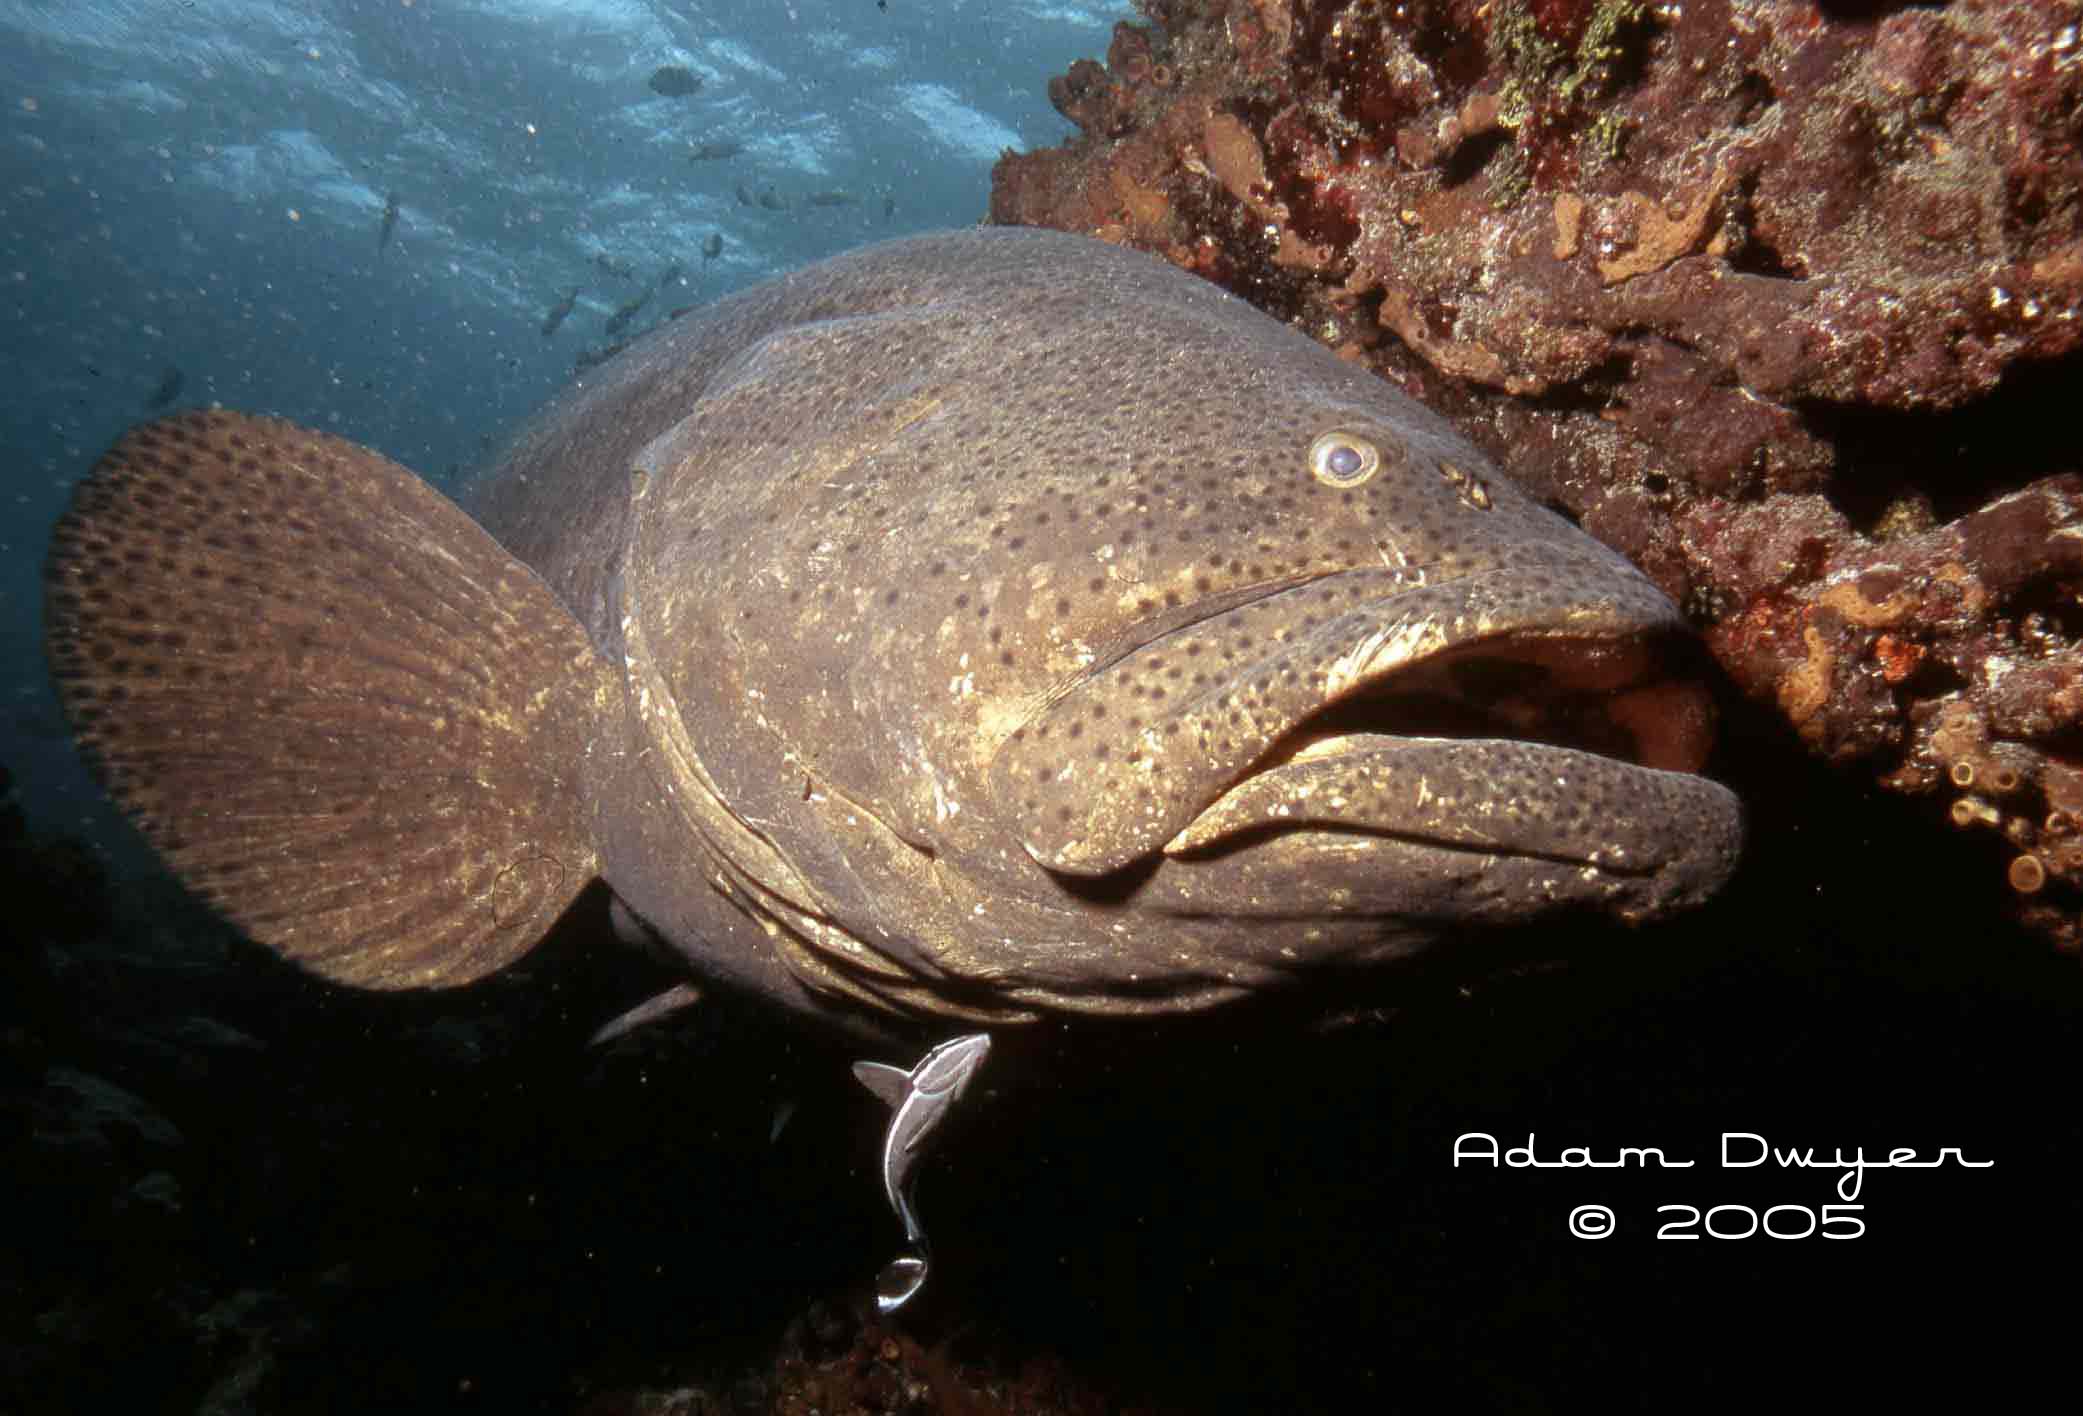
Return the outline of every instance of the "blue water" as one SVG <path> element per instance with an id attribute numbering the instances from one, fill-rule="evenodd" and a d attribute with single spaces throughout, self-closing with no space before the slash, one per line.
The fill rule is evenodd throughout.
<path id="1" fill-rule="evenodd" d="M 41 664 L 39 574 L 46 536 L 74 480 L 180 374 L 166 408 L 214 403 L 287 417 L 368 443 L 447 486 L 572 374 L 574 355 L 609 342 L 609 316 L 681 265 L 621 333 L 622 338 L 682 307 L 870 240 L 979 221 L 1000 151 L 1060 142 L 1071 129 L 1048 105 L 1044 84 L 1077 57 L 1100 54 L 1127 3 L 1026 0 L 491 0 L 0 0 L 0 330 L 5 519 L 0 525 L 0 750 L 34 822 L 124 843 L 70 749 Z M 649 80 L 670 65 L 700 80 L 694 94 L 661 96 Z M 574 285 L 580 298 L 553 338 L 540 333 L 551 307 Z M 739 150 L 724 159 L 690 160 L 701 144 Z M 388 243 L 378 244 L 391 195 L 398 209 Z"/>

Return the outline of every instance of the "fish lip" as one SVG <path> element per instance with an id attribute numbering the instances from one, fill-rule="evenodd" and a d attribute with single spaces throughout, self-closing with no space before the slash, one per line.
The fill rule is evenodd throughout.
<path id="1" fill-rule="evenodd" d="M 1094 665 L 1002 745 L 994 764 L 1000 801 L 1026 809 L 1022 844 L 1040 866 L 1063 875 L 1101 877 L 1161 853 L 1179 855 L 1209 842 L 1190 833 L 1231 792 L 1282 767 L 1313 720 L 1436 666 L 1462 661 L 1539 664 L 1578 698 L 1609 688 L 1627 694 L 1675 685 L 1705 727 L 1658 751 L 1660 762 L 1640 766 L 1629 751 L 1606 751 L 1620 785 L 1669 765 L 1696 774 L 1711 736 L 1711 700 L 1702 685 L 1668 668 L 1669 647 L 1691 639 L 1674 605 L 1632 569 L 1617 568 L 1583 579 L 1581 563 L 1562 566 L 1536 560 L 1417 586 L 1379 569 L 1339 571 L 1268 589 L 1210 614 L 1193 615 Z M 1119 702 L 1121 682 L 1197 630 L 1221 630 L 1288 597 L 1307 594 L 1328 605 L 1332 593 L 1372 582 L 1386 590 L 1292 636 L 1284 631 L 1308 621 L 1299 610 L 1267 622 L 1281 642 L 1272 651 L 1226 667 L 1217 682 L 1122 724 L 1134 735 L 1112 770 L 1076 761 L 1063 739 L 1077 734 L 1079 712 L 1105 687 Z M 1137 774 L 1141 751 L 1161 759 L 1163 771 Z M 1525 750 L 1571 746 L 1514 740 Z M 1374 733 L 1386 741 L 1418 735 L 1391 730 Z M 1344 830 L 1369 830 L 1367 821 L 1353 820 Z"/>
<path id="2" fill-rule="evenodd" d="M 1167 860 L 1189 866 L 1251 851 L 1263 858 L 1281 858 L 1298 868 L 1321 859 L 1362 857 L 1366 842 L 1590 868 L 1613 879 L 1641 879 L 1674 872 L 1688 878 L 1710 873 L 1717 885 L 1740 845 L 1741 811 L 1733 792 L 1694 772 L 1659 768 L 1536 740 L 1355 734 L 1250 773 L 1201 812 L 1162 848 Z M 1509 812 L 1457 811 L 1485 803 L 1482 786 L 1500 777 L 1499 758 L 1509 758 L 1521 781 L 1595 783 L 1603 796 L 1617 786 L 1658 807 L 1585 822 L 1575 831 Z M 1386 793 L 1365 812 L 1346 813 L 1338 782 L 1364 782 L 1371 770 L 1382 783 L 1401 789 L 1400 800 Z M 1690 830 L 1672 830 L 1673 822 L 1690 822 Z"/>
<path id="3" fill-rule="evenodd" d="M 1626 778 L 1634 805 L 1609 817 L 1591 813 L 1572 832 L 1531 841 L 1485 836 L 1494 824 L 1475 814 L 1411 827 L 1261 817 L 1228 821 L 1209 831 L 1207 815 L 1192 824 L 1207 839 L 1168 842 L 1143 889 L 1144 909 L 1266 925 L 1310 923 L 1364 950 L 1371 935 L 1349 933 L 1363 921 L 1398 921 L 1421 928 L 1516 924 L 1558 908 L 1590 908 L 1621 923 L 1641 925 L 1699 906 L 1725 885 L 1740 859 L 1745 835 L 1744 814 L 1736 794 L 1706 776 L 1638 767 L 1550 745 L 1488 740 L 1405 739 L 1397 746 L 1442 755 L 1425 764 L 1427 776 L 1460 774 L 1462 784 L 1493 780 L 1488 750 L 1502 747 L 1560 776 Z"/>

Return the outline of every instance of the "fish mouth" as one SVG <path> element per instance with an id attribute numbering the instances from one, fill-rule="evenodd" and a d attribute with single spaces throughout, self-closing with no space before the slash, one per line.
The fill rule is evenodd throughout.
<path id="1" fill-rule="evenodd" d="M 1638 773 L 1697 775 L 1713 745 L 1712 694 L 1698 681 L 1674 676 L 1675 646 L 1650 637 L 1616 641 L 1507 636 L 1426 658 L 1304 718 L 1162 846 L 1167 857 L 1190 858 L 1251 835 L 1308 828 L 1387 835 L 1463 849 L 1602 865 L 1622 873 L 1650 868 L 1616 838 L 1627 823 L 1609 818 L 1602 839 L 1590 843 L 1557 815 L 1499 801 L 1499 786 L 1593 779 L 1606 790 Z"/>
<path id="2" fill-rule="evenodd" d="M 1355 838 L 1592 866 L 1616 874 L 1653 874 L 1687 858 L 1717 877 L 1732 863 L 1741 820 L 1732 794 L 1697 775 L 1713 745 L 1714 711 L 1688 631 L 1667 598 L 1632 572 L 1529 564 L 1414 588 L 1388 571 L 1344 571 L 1285 588 L 1162 633 L 1078 679 L 1002 746 L 994 764 L 996 790 L 1022 823 L 1022 844 L 1039 864 L 1062 875 L 1097 878 L 1161 856 L 1180 862 L 1271 844 L 1300 866 L 1326 854 L 1355 867 Z"/>

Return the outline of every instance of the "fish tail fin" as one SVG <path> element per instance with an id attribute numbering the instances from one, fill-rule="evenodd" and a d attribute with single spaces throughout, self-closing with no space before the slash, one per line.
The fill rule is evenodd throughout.
<path id="1" fill-rule="evenodd" d="M 103 780 L 185 882 L 257 940 L 328 978 L 389 989 L 467 984 L 527 952 L 598 870 L 579 775 L 587 753 L 602 740 L 613 680 L 582 629 L 538 578 L 432 487 L 372 450 L 277 420 L 204 410 L 143 425 L 124 435 L 81 484 L 55 532 L 46 570 L 47 652 L 61 701 Z"/>

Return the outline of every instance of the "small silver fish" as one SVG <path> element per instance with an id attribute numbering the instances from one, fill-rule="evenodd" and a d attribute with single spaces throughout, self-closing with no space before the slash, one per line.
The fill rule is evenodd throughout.
<path id="1" fill-rule="evenodd" d="M 907 1303 L 922 1287 L 929 1273 L 929 1245 L 911 1199 L 918 1171 L 932 1137 L 963 1096 L 988 1055 L 991 1043 L 988 1033 L 961 1036 L 933 1047 L 910 1071 L 874 1061 L 857 1061 L 852 1068 L 859 1081 L 894 1109 L 881 1149 L 880 1170 L 887 1201 L 902 1223 L 910 1250 L 884 1269 L 877 1284 L 878 1310 L 886 1315 Z"/>

